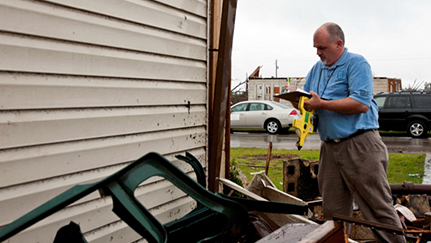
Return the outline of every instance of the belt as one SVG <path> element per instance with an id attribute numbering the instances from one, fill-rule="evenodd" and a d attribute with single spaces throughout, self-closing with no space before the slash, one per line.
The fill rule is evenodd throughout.
<path id="1" fill-rule="evenodd" d="M 348 136 L 343 138 L 339 138 L 331 140 L 324 141 L 326 142 L 333 143 L 337 143 L 353 138 L 357 136 L 365 133 L 369 131 L 375 131 L 378 129 L 369 129 L 363 130 L 365 129 L 362 129 L 358 130 L 354 133 Z"/>

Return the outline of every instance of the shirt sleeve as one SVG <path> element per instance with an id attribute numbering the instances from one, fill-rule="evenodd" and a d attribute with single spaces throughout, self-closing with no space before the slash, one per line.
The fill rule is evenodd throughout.
<path id="1" fill-rule="evenodd" d="M 349 97 L 365 105 L 370 106 L 373 98 L 373 78 L 371 68 L 369 64 L 365 59 L 366 58 L 361 57 L 357 61 L 352 63 L 352 66 L 348 69 L 350 69 L 349 76 Z"/>

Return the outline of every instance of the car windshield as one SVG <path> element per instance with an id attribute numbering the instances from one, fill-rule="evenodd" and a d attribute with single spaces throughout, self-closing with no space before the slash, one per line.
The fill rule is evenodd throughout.
<path id="1" fill-rule="evenodd" d="M 384 105 L 386 98 L 386 96 L 379 96 L 381 97 L 376 97 L 374 98 L 377 104 L 379 109 L 382 109 Z"/>
<path id="2" fill-rule="evenodd" d="M 284 104 L 272 101 L 271 100 L 271 104 L 277 105 L 278 106 L 284 109 L 290 109 L 293 107 L 290 107 Z"/>
<path id="3" fill-rule="evenodd" d="M 231 108 L 231 112 L 238 112 L 245 111 L 248 105 L 248 103 L 241 103 L 243 104 L 238 104 L 232 107 Z"/>

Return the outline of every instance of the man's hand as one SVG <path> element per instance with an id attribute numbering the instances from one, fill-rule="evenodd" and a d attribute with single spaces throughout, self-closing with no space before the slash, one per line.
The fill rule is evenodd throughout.
<path id="1" fill-rule="evenodd" d="M 313 96 L 308 100 L 304 101 L 304 107 L 307 111 L 311 111 L 317 109 L 321 109 L 322 105 L 322 100 L 318 95 L 318 94 L 312 91 L 309 93 Z"/>
<path id="2" fill-rule="evenodd" d="M 348 114 L 352 114 L 365 113 L 368 111 L 369 107 L 349 97 L 341 99 L 335 100 L 324 100 L 319 97 L 317 93 L 311 91 L 310 94 L 313 96 L 308 100 L 304 102 L 305 109 L 309 111 L 318 109 L 322 109 L 334 111 L 339 113 Z"/>

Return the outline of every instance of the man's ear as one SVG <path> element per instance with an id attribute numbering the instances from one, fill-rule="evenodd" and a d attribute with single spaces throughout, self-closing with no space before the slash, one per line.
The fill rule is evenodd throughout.
<path id="1" fill-rule="evenodd" d="M 337 43 L 337 47 L 343 47 L 344 45 L 343 41 L 340 39 L 338 39 L 336 43 Z"/>

